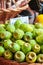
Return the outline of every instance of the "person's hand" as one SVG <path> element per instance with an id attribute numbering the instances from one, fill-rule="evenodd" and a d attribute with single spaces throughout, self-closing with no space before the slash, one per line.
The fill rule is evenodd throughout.
<path id="1" fill-rule="evenodd" d="M 19 7 L 18 9 L 19 11 L 22 10 L 20 11 L 25 10 L 28 8 L 28 4 L 22 7 Z"/>
<path id="2" fill-rule="evenodd" d="M 21 7 L 24 6 L 30 2 L 32 0 L 23 0 L 19 6 Z"/>
<path id="3" fill-rule="evenodd" d="M 19 7 L 15 8 L 14 9 L 14 5 L 10 8 L 8 8 L 8 10 L 13 11 L 18 11 L 16 12 L 20 11 L 25 10 L 28 8 L 28 4 L 22 7 L 17 8 Z"/>
<path id="4" fill-rule="evenodd" d="M 18 1 L 14 4 L 18 7 L 22 7 L 29 3 L 31 0 L 20 0 Z"/>

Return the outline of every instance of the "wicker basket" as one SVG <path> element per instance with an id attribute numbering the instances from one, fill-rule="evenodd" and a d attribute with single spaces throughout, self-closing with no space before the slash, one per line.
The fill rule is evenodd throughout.
<path id="1" fill-rule="evenodd" d="M 11 19 L 9 18 L 13 18 L 17 16 L 21 11 L 22 10 L 18 11 L 12 10 L 3 9 L 1 10 L 0 11 L 0 23 L 4 22 L 2 23 L 6 22 L 4 21 Z"/>
<path id="2" fill-rule="evenodd" d="M 18 16 L 19 13 L 22 13 L 20 12 L 24 10 L 29 6 L 27 5 L 24 6 L 20 8 L 17 8 L 13 9 L 12 7 L 7 9 L 0 9 L 0 21 L 3 22 L 1 21 L 6 22 L 4 21 L 11 19 L 9 18 L 13 18 L 17 16 Z"/>
<path id="3" fill-rule="evenodd" d="M 25 62 L 21 63 L 15 62 L 17 61 L 9 60 L 5 60 L 4 58 L 0 57 L 0 65 L 43 65 L 43 63 L 33 63 L 29 64 Z"/>

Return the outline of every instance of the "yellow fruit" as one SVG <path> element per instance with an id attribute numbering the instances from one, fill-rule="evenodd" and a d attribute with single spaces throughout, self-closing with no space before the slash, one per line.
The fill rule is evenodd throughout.
<path id="1" fill-rule="evenodd" d="M 38 22 L 42 24 L 43 26 L 43 14 L 41 14 L 37 16 L 35 22 Z"/>

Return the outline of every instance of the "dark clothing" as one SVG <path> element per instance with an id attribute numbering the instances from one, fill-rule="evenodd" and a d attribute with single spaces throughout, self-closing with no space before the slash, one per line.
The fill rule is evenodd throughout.
<path id="1" fill-rule="evenodd" d="M 40 6 L 39 0 L 31 0 L 29 3 L 29 5 L 31 9 L 37 11 L 35 12 L 39 12 Z"/>
<path id="2" fill-rule="evenodd" d="M 29 20 L 31 17 L 31 13 L 29 11 L 25 10 L 21 12 L 20 15 L 23 16 L 29 16 Z"/>
<path id="3" fill-rule="evenodd" d="M 43 13 L 43 2 L 40 3 L 40 9 L 39 11 L 42 15 Z"/>
<path id="4" fill-rule="evenodd" d="M 35 12 L 39 12 L 40 7 L 39 2 L 38 0 L 32 0 L 28 3 L 31 9 L 37 11 Z M 21 12 L 20 15 L 25 16 L 29 16 L 30 19 L 31 17 L 32 16 L 30 12 L 26 10 L 25 10 Z"/>
<path id="5" fill-rule="evenodd" d="M 32 16 L 31 13 L 29 11 L 25 10 L 21 12 L 20 15 L 23 16 L 28 16 L 30 21 L 29 23 L 33 24 L 37 15 L 35 11 L 34 10 L 34 14 Z"/>
<path id="6" fill-rule="evenodd" d="M 25 10 L 20 13 L 21 16 L 29 16 L 29 19 L 32 19 L 33 17 L 33 23 L 36 17 L 36 13 L 37 12 L 39 12 L 40 7 L 39 2 L 38 0 L 31 0 L 29 3 L 30 8 L 35 11 L 36 11 L 36 12 L 34 12 L 33 16 L 29 11 Z"/>

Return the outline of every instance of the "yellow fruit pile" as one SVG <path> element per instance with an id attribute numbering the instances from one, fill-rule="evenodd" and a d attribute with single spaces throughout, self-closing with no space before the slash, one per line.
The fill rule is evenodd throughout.
<path id="1" fill-rule="evenodd" d="M 43 26 L 43 14 L 41 14 L 37 16 L 35 22 L 38 22 L 42 24 Z"/>

